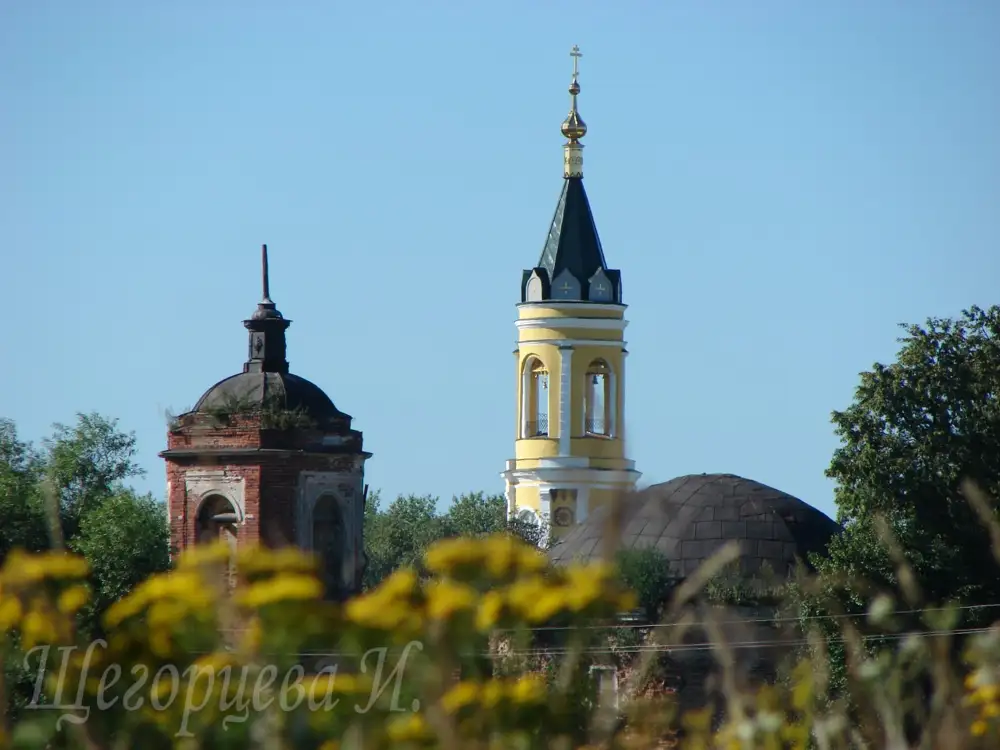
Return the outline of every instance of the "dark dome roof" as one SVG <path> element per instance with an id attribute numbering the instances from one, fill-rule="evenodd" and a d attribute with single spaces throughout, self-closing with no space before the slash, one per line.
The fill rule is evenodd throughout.
<path id="1" fill-rule="evenodd" d="M 671 560 L 671 566 L 678 575 L 688 575 L 725 543 L 734 540 L 741 546 L 740 567 L 746 572 L 756 572 L 764 563 L 783 576 L 797 557 L 804 560 L 809 553 L 822 551 L 840 527 L 823 513 L 792 496 L 760 483 L 729 474 L 703 474 L 683 476 L 638 492 L 626 499 L 619 549 L 654 547 Z M 606 505 L 594 510 L 585 521 L 568 533 L 550 552 L 551 559 L 558 563 L 599 557 L 603 551 L 601 541 L 609 509 Z"/>
<path id="2" fill-rule="evenodd" d="M 281 409 L 300 410 L 319 423 L 334 420 L 351 420 L 350 416 L 340 412 L 321 388 L 304 378 L 289 373 L 269 372 L 243 372 L 225 379 L 212 386 L 198 401 L 192 411 L 205 411 L 230 408 L 235 404 L 257 406 L 267 404 Z"/>

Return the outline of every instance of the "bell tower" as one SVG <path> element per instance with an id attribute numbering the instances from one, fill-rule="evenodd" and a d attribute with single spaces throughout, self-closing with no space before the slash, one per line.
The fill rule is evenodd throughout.
<path id="1" fill-rule="evenodd" d="M 586 518 L 589 511 L 620 493 L 633 490 L 640 475 L 626 456 L 625 431 L 625 322 L 620 271 L 608 268 L 583 181 L 583 138 L 588 130 L 578 111 L 577 99 L 581 90 L 578 79 L 579 48 L 574 45 L 569 114 L 560 127 L 564 138 L 563 185 L 537 267 L 523 271 L 516 324 L 515 377 L 516 407 L 514 458 L 507 461 L 504 475 L 509 512 L 525 519 L 549 523 L 555 538 Z"/>

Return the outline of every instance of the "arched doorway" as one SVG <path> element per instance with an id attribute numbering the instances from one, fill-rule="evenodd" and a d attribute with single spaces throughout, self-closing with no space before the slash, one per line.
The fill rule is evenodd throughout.
<path id="1" fill-rule="evenodd" d="M 339 503 L 336 497 L 330 494 L 324 494 L 317 499 L 313 509 L 313 550 L 319 558 L 321 579 L 328 597 L 336 599 L 343 598 L 345 584 L 343 570 L 346 551 L 346 531 Z"/>
<path id="2" fill-rule="evenodd" d="M 225 574 L 227 584 L 231 587 L 235 586 L 236 580 L 237 526 L 239 518 L 231 502 L 225 497 L 218 495 L 208 495 L 202 502 L 198 512 L 196 526 L 196 544 L 207 544 L 222 540 L 230 549 L 229 562 Z"/>

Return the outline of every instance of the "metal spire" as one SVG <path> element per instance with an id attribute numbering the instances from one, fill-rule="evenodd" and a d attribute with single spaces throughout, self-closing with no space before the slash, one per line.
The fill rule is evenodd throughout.
<path id="1" fill-rule="evenodd" d="M 268 259 L 267 244 L 262 244 L 262 283 L 263 293 L 262 302 L 267 303 L 271 303 L 272 302 L 269 296 L 269 276 Z"/>
<path id="2" fill-rule="evenodd" d="M 583 169 L 582 145 L 579 140 L 586 135 L 587 131 L 586 125 L 578 113 L 577 97 L 581 89 L 578 81 L 579 71 L 578 65 L 579 59 L 582 55 L 578 46 L 574 45 L 570 53 L 573 60 L 573 74 L 569 90 L 571 98 L 571 105 L 569 114 L 561 126 L 561 132 L 567 139 L 564 149 L 564 177 L 582 177 Z"/>

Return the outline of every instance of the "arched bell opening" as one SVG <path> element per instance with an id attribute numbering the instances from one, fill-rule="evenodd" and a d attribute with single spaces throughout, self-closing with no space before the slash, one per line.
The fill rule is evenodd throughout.
<path id="1" fill-rule="evenodd" d="M 544 437 L 549 436 L 549 371 L 539 358 L 532 356 L 525 360 L 522 371 L 522 425 L 521 438 Z"/>
<path id="2" fill-rule="evenodd" d="M 344 568 L 347 548 L 347 536 L 343 515 L 337 498 L 330 494 L 324 494 L 317 499 L 313 509 L 312 524 L 313 551 L 319 559 L 319 572 L 327 597 L 336 600 L 343 599 L 347 592 L 345 584 Z"/>
<path id="3" fill-rule="evenodd" d="M 225 572 L 226 582 L 230 588 L 236 584 L 236 556 L 238 549 L 238 524 L 240 520 L 235 508 L 229 499 L 220 495 L 209 495 L 203 499 L 198 511 L 196 522 L 196 544 L 210 544 L 221 540 L 229 549 L 229 562 Z"/>

